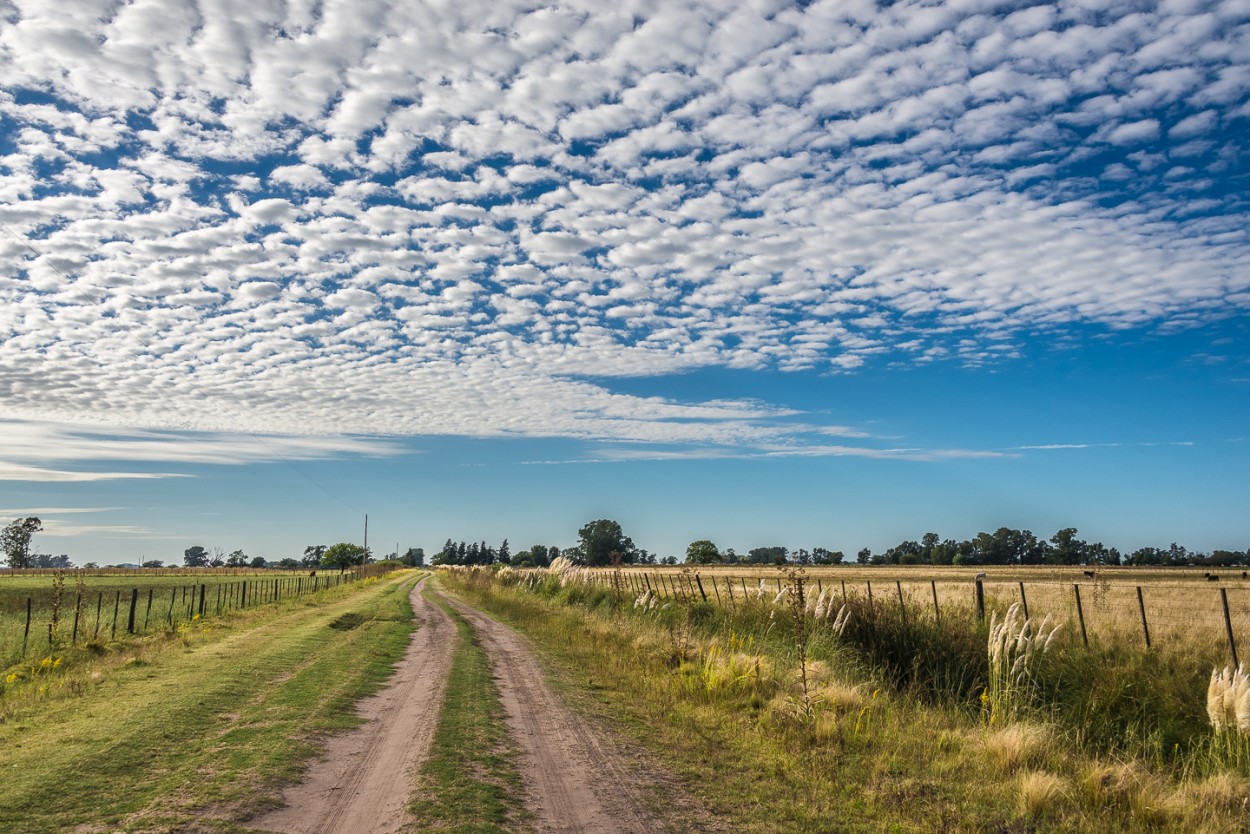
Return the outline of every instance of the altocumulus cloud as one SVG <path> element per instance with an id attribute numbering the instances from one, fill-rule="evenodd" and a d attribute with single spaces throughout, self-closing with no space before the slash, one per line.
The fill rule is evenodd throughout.
<path id="1" fill-rule="evenodd" d="M 324 436 L 433 434 L 535 436 L 747 446 L 768 454 L 854 454 L 819 437 L 855 431 L 786 422 L 783 410 L 751 402 L 686 403 L 625 395 L 590 380 L 714 367 L 850 373 L 874 361 L 1004 361 L 1022 335 L 1087 323 L 1114 328 L 1192 323 L 1244 311 L 1250 301 L 1245 186 L 1250 50 L 1250 7 L 1242 0 L 1143 7 L 1079 1 L 1017 9 L 994 3 L 583 2 L 533 5 L 513 2 L 110 2 L 2 1 L 0 12 L 0 354 L 0 417 L 34 427 L 85 421 L 103 426 Z M 104 448 L 120 452 L 235 460 L 221 439 L 189 447 L 126 435 Z M 293 454 L 365 450 L 344 439 Z M 9 453 L 8 478 L 35 463 Z M 942 454 L 896 449 L 887 456 Z"/>

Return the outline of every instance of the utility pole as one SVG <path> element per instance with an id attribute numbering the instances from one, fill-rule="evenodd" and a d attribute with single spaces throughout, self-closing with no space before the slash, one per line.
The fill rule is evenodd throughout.
<path id="1" fill-rule="evenodd" d="M 366 512 L 365 516 L 364 529 L 364 547 L 367 553 L 368 547 L 368 516 Z"/>

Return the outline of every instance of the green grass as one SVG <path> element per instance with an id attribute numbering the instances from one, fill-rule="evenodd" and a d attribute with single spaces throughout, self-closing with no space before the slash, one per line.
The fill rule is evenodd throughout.
<path id="1" fill-rule="evenodd" d="M 200 615 L 200 598 L 203 594 L 203 615 L 208 618 L 241 607 L 245 583 L 247 608 L 300 594 L 307 596 L 314 587 L 321 589 L 345 583 L 350 576 L 327 570 L 314 579 L 303 572 L 189 571 L 170 573 L 144 572 L 90 574 L 82 571 L 60 572 L 63 581 L 59 604 L 54 601 L 54 575 L 0 574 L 0 670 L 30 658 L 38 659 L 68 647 L 103 640 L 124 639 L 131 636 L 128 632 L 130 603 L 136 590 L 135 635 L 152 634 Z M 26 634 L 27 599 L 31 607 L 30 632 Z M 55 616 L 58 622 L 50 642 L 49 631 Z"/>
<path id="2" fill-rule="evenodd" d="M 85 661 L 79 672 L 49 671 L 43 685 L 52 686 L 61 674 L 80 675 L 78 685 L 58 688 L 0 724 L 0 750 L 4 751 L 4 777 L 0 782 L 0 830 L 38 834 L 77 830 L 134 832 L 184 830 L 233 832 L 247 830 L 239 821 L 279 804 L 281 783 L 297 778 L 322 734 L 358 724 L 350 705 L 383 684 L 405 649 L 413 625 L 407 593 L 415 579 L 406 573 L 364 582 L 333 594 L 318 605 L 303 603 L 273 607 L 189 629 L 176 640 L 138 644 Z M 360 620 L 356 628 L 338 630 L 330 625 L 350 615 Z"/>
<path id="3" fill-rule="evenodd" d="M 428 757 L 420 772 L 417 795 L 409 807 L 415 818 L 415 830 L 454 832 L 458 834 L 490 834 L 528 830 L 530 815 L 523 806 L 523 783 L 517 768 L 517 748 L 504 723 L 504 713 L 487 657 L 467 622 L 436 596 L 426 591 L 430 599 L 452 615 L 457 625 L 458 634 L 445 700 Z"/>

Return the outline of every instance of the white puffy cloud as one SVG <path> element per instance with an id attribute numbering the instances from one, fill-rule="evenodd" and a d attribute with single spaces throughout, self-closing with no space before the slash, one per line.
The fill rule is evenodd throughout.
<path id="1" fill-rule="evenodd" d="M 174 430 L 341 435 L 555 435 L 631 441 L 822 445 L 814 427 L 793 428 L 734 404 L 654 401 L 583 379 L 667 374 L 710 367 L 861 373 L 875 362 L 1010 362 L 1018 335 L 1079 325 L 1170 327 L 1243 311 L 1250 283 L 1246 206 L 1226 185 L 1245 175 L 1250 25 L 1231 3 L 1209 12 L 1179 4 L 1135 12 L 1101 4 L 1042 4 L 1019 10 L 964 4 L 744 4 L 733 2 L 563 2 L 539 9 L 518 2 L 414 3 L 139 2 L 120 7 L 87 0 L 62 9 L 17 2 L 0 32 L 0 222 L 0 417 Z M 37 464 L 0 451 L 14 475 Z"/>

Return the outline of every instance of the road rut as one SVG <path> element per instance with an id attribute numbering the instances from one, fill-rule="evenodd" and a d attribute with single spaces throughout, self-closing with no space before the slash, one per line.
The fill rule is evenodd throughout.
<path id="1" fill-rule="evenodd" d="M 395 834 L 409 821 L 406 806 L 417 769 L 428 753 L 441 708 L 457 636 L 456 627 L 449 614 L 422 597 L 424 579 L 416 584 L 409 595 L 418 626 L 392 679 L 383 690 L 359 703 L 358 713 L 367 723 L 329 741 L 324 756 L 313 763 L 302 782 L 283 791 L 285 807 L 249 822 L 249 827 L 286 834 Z"/>
<path id="2" fill-rule="evenodd" d="M 539 833 L 576 832 L 587 834 L 697 830 L 703 826 L 692 826 L 687 818 L 678 829 L 646 808 L 634 786 L 644 783 L 632 760 L 617 746 L 608 742 L 570 709 L 547 685 L 537 659 L 521 637 L 505 625 L 456 599 L 448 601 L 468 620 L 489 657 L 500 692 L 509 731 L 521 749 L 520 771 L 524 774 L 529 793 L 528 807 L 535 814 Z M 689 809 L 688 799 L 674 802 Z"/>

